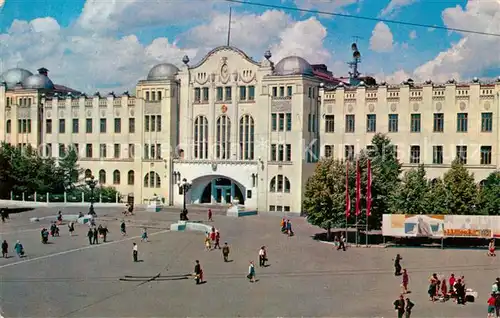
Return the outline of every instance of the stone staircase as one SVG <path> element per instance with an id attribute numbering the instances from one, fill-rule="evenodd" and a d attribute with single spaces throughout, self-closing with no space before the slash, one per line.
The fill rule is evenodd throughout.
<path id="1" fill-rule="evenodd" d="M 229 205 L 225 205 L 205 204 L 201 205 L 197 204 L 186 205 L 188 209 L 189 213 L 208 213 L 208 209 L 211 209 L 214 215 L 225 215 Z M 182 209 L 182 206 L 164 206 L 159 213 L 164 212 L 176 213 L 180 213 Z M 136 211 L 141 211 L 145 210 L 145 207 L 136 207 Z"/>

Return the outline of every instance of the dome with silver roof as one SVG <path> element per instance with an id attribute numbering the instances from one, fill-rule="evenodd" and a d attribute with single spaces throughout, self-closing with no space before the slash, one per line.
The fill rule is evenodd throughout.
<path id="1" fill-rule="evenodd" d="M 14 88 L 17 84 L 18 83 L 22 82 L 28 77 L 33 75 L 30 71 L 20 68 L 14 68 L 4 72 L 0 77 L 0 83 L 2 82 L 6 82 L 9 89 Z"/>
<path id="2" fill-rule="evenodd" d="M 175 76 L 178 74 L 179 70 L 175 65 L 168 63 L 163 63 L 155 66 L 149 71 L 147 78 L 147 80 L 166 80 L 175 79 Z"/>
<path id="3" fill-rule="evenodd" d="M 48 76 L 41 74 L 36 74 L 26 78 L 22 83 L 23 87 L 29 89 L 54 89 L 54 85 L 52 81 L 48 78 Z"/>
<path id="4" fill-rule="evenodd" d="M 275 75 L 313 75 L 313 71 L 312 67 L 306 60 L 301 57 L 295 56 L 290 56 L 284 58 L 279 62 L 275 66 L 274 71 Z"/>

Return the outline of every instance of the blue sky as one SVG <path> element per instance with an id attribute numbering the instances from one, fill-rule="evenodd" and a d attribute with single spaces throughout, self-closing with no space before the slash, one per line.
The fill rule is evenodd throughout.
<path id="1" fill-rule="evenodd" d="M 17 66 L 32 70 L 45 65 L 62 85 L 66 83 L 82 90 L 131 88 L 156 62 L 166 61 L 178 64 L 182 55 L 187 54 L 197 61 L 213 46 L 224 44 L 229 4 L 223 1 L 197 0 L 129 0 L 125 1 L 97 0 L 5 0 L 0 10 L 0 40 L 6 44 L 1 50 L 1 71 Z M 473 63 L 471 50 L 499 45 L 497 38 L 480 36 L 366 20 L 270 9 L 246 4 L 233 4 L 233 43 L 257 59 L 265 49 L 271 49 L 276 58 L 294 54 L 303 56 L 311 62 L 326 63 L 338 76 L 347 75 L 346 61 L 350 58 L 350 44 L 355 36 L 359 36 L 358 44 L 363 58 L 361 70 L 382 80 L 399 82 L 406 77 L 429 78 L 438 81 L 451 77 L 467 80 L 471 76 L 495 77 L 500 67 L 498 58 L 487 57 L 478 65 Z M 500 33 L 500 2 L 495 0 L 286 0 L 268 0 L 268 4 L 342 13 L 361 16 Z M 462 62 L 457 65 L 457 49 Z"/>

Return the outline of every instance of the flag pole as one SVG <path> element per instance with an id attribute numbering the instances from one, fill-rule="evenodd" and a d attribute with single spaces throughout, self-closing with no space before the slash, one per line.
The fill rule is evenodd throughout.
<path id="1" fill-rule="evenodd" d="M 371 167 L 371 161 L 367 159 L 367 186 L 366 207 L 366 216 L 365 233 L 366 247 L 368 247 L 369 240 L 369 236 L 368 232 L 369 226 L 368 224 L 371 211 L 371 203 L 372 199 L 371 192 L 372 174 Z"/>
<path id="2" fill-rule="evenodd" d="M 346 206 L 345 221 L 346 219 L 345 226 L 345 244 L 347 243 L 348 239 L 348 218 L 350 214 L 350 206 L 349 187 L 348 178 L 349 172 L 349 162 L 347 159 L 346 166 Z"/>
<path id="3" fill-rule="evenodd" d="M 356 189 L 355 216 L 355 240 L 356 246 L 359 246 L 358 220 L 358 216 L 360 211 L 360 175 L 359 160 L 357 160 L 356 163 Z"/>

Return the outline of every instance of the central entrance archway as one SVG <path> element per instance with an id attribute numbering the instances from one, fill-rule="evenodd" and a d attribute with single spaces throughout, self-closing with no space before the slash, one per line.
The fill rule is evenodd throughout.
<path id="1" fill-rule="evenodd" d="M 235 200 L 239 200 L 239 204 L 244 204 L 245 199 L 239 185 L 235 182 L 228 178 L 222 177 L 216 177 L 209 182 L 205 187 L 203 191 L 200 199 L 200 203 L 211 204 L 227 204 L 231 203 Z"/>

